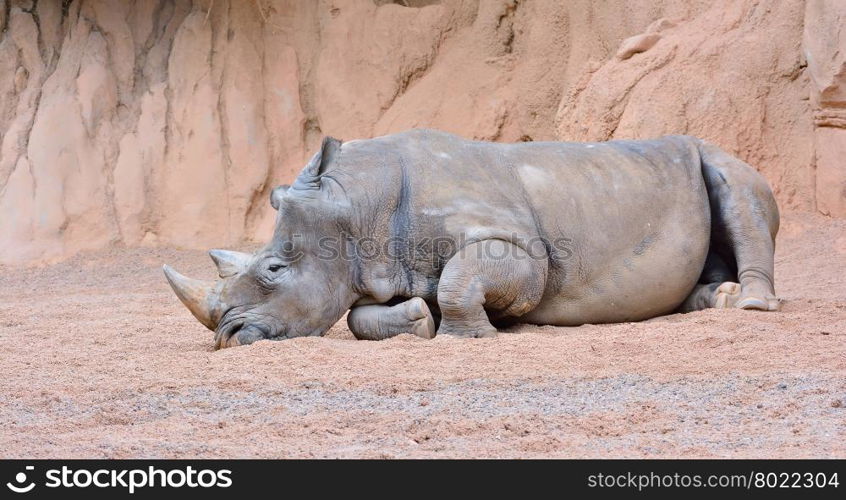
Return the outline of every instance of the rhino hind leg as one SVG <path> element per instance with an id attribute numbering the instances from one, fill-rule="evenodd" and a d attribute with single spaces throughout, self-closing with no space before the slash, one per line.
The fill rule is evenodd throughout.
<path id="1" fill-rule="evenodd" d="M 529 312 L 539 304 L 542 297 L 546 280 L 548 262 L 545 256 L 530 256 L 524 249 L 503 240 L 489 239 L 467 245 L 447 262 L 440 277 L 437 296 L 441 319 L 437 333 L 461 337 L 493 337 L 498 332 L 489 320 L 520 316 Z"/>
<path id="2" fill-rule="evenodd" d="M 736 308 L 767 311 L 777 310 L 779 306 L 774 287 L 774 262 L 775 240 L 779 225 L 779 213 L 774 197 L 764 178 L 747 164 L 710 144 L 702 143 L 700 149 L 703 175 L 708 193 L 712 216 L 711 247 L 700 282 L 683 306 L 703 305 L 711 301 L 709 307 Z"/>
<path id="3" fill-rule="evenodd" d="M 410 333 L 423 338 L 430 339 L 435 336 L 435 324 L 433 316 L 424 300 L 418 296 L 394 305 L 377 304 L 353 307 L 347 317 L 348 326 L 358 340 L 382 340 L 406 333 Z"/>

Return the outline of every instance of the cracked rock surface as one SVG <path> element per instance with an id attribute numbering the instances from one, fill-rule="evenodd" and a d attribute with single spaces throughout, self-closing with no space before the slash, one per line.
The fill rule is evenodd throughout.
<path id="1" fill-rule="evenodd" d="M 841 160 L 846 154 L 846 72 L 844 68 L 846 3 L 839 0 L 629 0 L 546 2 L 507 0 L 316 0 L 126 0 L 0 0 L 0 263 L 53 262 L 85 249 L 165 245 L 195 248 L 218 247 L 267 238 L 274 219 L 266 198 L 272 186 L 290 181 L 325 134 L 349 140 L 419 127 L 434 127 L 482 140 L 599 140 L 685 133 L 707 138 L 761 170 L 773 186 L 781 206 L 846 217 L 846 175 Z"/>

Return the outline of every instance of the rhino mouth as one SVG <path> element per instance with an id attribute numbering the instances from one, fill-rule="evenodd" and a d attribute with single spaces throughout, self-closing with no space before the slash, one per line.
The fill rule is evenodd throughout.
<path id="1" fill-rule="evenodd" d="M 224 318 L 215 332 L 215 348 L 218 349 L 243 345 L 247 345 L 263 339 L 270 339 L 277 340 L 285 338 L 266 324 L 243 318 L 236 317 L 231 319 Z"/>

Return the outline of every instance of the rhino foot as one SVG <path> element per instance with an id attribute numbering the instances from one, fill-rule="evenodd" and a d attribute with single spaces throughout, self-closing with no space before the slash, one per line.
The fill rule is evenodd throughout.
<path id="1" fill-rule="evenodd" d="M 360 306 L 352 308 L 347 319 L 348 325 L 356 338 L 364 340 L 382 340 L 396 336 L 403 333 L 409 333 L 428 340 L 435 336 L 436 330 L 434 319 L 425 301 L 419 297 L 414 297 L 406 301 L 392 306 L 380 304 Z"/>
<path id="2" fill-rule="evenodd" d="M 746 287 L 742 287 L 741 284 L 733 282 L 724 282 L 716 289 L 714 297 L 714 308 L 735 308 L 747 310 L 774 311 L 778 310 L 779 306 L 779 302 L 777 298 L 765 290 L 756 290 L 754 286 Z"/>
<path id="3" fill-rule="evenodd" d="M 496 328 L 489 326 L 481 326 L 473 328 L 452 328 L 448 325 L 442 323 L 440 328 L 437 332 L 439 336 L 448 336 L 458 338 L 495 338 L 498 334 Z"/>
<path id="4" fill-rule="evenodd" d="M 434 319 L 426 302 L 421 297 L 415 297 L 406 302 L 407 306 L 407 314 L 411 322 L 411 333 L 419 337 L 426 339 L 431 339 L 435 337 L 436 333 L 436 328 Z"/>
<path id="5" fill-rule="evenodd" d="M 739 283 L 731 282 L 723 282 L 714 293 L 714 300 L 713 307 L 719 309 L 734 308 L 740 297 L 741 287 Z"/>

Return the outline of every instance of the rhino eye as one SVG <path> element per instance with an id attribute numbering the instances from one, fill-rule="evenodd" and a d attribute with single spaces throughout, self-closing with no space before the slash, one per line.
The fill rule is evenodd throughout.
<path id="1" fill-rule="evenodd" d="M 287 266 L 288 265 L 284 262 L 274 259 L 265 264 L 257 276 L 259 283 L 269 291 L 272 291 L 278 282 L 284 277 Z"/>

